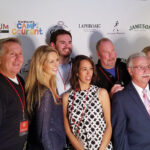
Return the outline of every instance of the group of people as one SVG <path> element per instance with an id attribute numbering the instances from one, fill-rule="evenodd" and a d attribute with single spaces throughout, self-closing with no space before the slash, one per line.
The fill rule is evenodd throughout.
<path id="1" fill-rule="evenodd" d="M 27 77 L 25 83 L 19 74 L 23 61 L 23 54 L 20 41 L 16 38 L 10 38 L 0 39 L 0 127 L 0 150 L 71 150 L 133 150 L 150 150 L 150 92 L 149 88 L 150 70 L 150 61 L 148 57 L 148 50 L 131 55 L 128 59 L 126 64 L 122 59 L 117 58 L 115 49 L 111 40 L 107 38 L 103 38 L 98 41 L 96 47 L 98 59 L 96 66 L 89 56 L 79 55 L 72 59 L 71 57 L 72 49 L 72 37 L 71 33 L 63 29 L 59 29 L 52 33 L 50 39 L 50 45 L 43 45 L 38 47 L 35 51 L 32 57 Z"/>

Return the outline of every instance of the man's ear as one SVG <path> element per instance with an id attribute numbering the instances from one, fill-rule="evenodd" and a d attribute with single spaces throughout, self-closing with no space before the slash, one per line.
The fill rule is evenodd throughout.
<path id="1" fill-rule="evenodd" d="M 50 44 L 51 47 L 55 48 L 55 45 L 52 41 Z"/>
<path id="2" fill-rule="evenodd" d="M 99 58 L 100 60 L 100 56 L 98 51 L 96 51 L 98 59 Z"/>
<path id="3" fill-rule="evenodd" d="M 76 73 L 76 77 L 78 77 L 78 73 Z"/>
<path id="4" fill-rule="evenodd" d="M 132 68 L 128 67 L 127 69 L 130 75 L 131 77 L 132 75 Z"/>

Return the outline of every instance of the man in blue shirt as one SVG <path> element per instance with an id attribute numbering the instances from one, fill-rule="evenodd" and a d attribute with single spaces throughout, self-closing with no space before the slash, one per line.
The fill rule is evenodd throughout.
<path id="1" fill-rule="evenodd" d="M 58 94 L 61 96 L 67 91 L 70 89 L 70 83 L 71 71 L 72 65 L 70 56 L 72 52 L 72 36 L 70 32 L 63 29 L 59 29 L 57 30 L 51 34 L 50 41 L 50 45 L 58 51 L 60 56 L 60 63 L 57 74 L 56 79 L 57 77 L 57 86 Z"/>
<path id="2" fill-rule="evenodd" d="M 98 79 L 96 83 L 97 86 L 104 88 L 106 88 L 109 93 L 110 93 L 110 97 L 115 93 L 122 90 L 126 84 L 130 81 L 130 77 L 126 68 L 126 64 L 119 58 L 117 58 L 116 52 L 113 44 L 111 40 L 107 38 L 102 38 L 102 39 L 98 41 L 96 46 L 98 59 L 99 59 L 97 65 L 96 64 L 96 68 L 98 75 Z"/>

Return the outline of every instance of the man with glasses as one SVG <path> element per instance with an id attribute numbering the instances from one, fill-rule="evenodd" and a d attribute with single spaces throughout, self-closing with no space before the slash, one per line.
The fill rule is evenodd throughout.
<path id="1" fill-rule="evenodd" d="M 128 59 L 127 65 L 129 74 L 130 74 L 132 80 L 125 88 L 125 89 L 115 94 L 114 95 L 112 101 L 112 119 L 113 135 L 114 149 L 117 150 L 150 150 L 150 91 L 149 87 L 150 71 L 150 66 L 149 61 L 147 57 L 144 53 L 138 53 L 131 55 Z"/>

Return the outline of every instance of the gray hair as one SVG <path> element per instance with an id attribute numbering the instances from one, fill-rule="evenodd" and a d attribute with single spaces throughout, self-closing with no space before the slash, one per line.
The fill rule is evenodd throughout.
<path id="1" fill-rule="evenodd" d="M 20 46 L 21 44 L 21 43 L 19 39 L 18 38 L 10 37 L 8 38 L 6 38 L 0 39 L 0 57 L 3 53 L 3 45 L 8 42 L 14 42 L 19 44 Z"/>
<path id="2" fill-rule="evenodd" d="M 133 60 L 133 59 L 140 57 L 144 57 L 147 58 L 147 56 L 142 52 L 138 52 L 140 53 L 135 53 L 129 56 L 127 62 L 127 67 L 133 67 L 133 62 L 132 64 Z"/>

